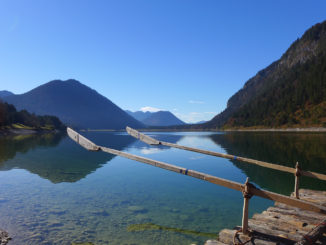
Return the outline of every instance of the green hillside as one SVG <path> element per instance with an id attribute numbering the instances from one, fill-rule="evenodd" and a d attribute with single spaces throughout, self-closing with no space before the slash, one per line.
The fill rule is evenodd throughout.
<path id="1" fill-rule="evenodd" d="M 43 115 L 45 116 L 39 116 L 30 113 L 25 110 L 17 111 L 13 105 L 6 103 L 0 101 L 0 129 L 12 128 L 23 129 L 44 129 L 48 130 L 57 129 L 63 129 L 66 127 L 62 123 L 57 117 L 53 116 Z"/>
<path id="2" fill-rule="evenodd" d="M 297 127 L 326 126 L 326 21 L 315 25 L 304 33 L 302 37 L 294 42 L 281 58 L 266 68 L 258 72 L 256 76 L 247 81 L 242 89 L 241 89 L 229 99 L 226 109 L 208 122 L 199 126 L 201 128 L 230 128 L 253 127 L 274 127 L 278 128 L 287 127 Z"/>

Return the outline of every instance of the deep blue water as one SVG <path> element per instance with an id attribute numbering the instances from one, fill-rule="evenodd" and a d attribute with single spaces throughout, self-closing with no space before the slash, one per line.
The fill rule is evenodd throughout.
<path id="1" fill-rule="evenodd" d="M 231 228 L 241 224 L 241 217 L 243 197 L 241 193 L 203 181 L 123 158 L 100 152 L 88 152 L 64 135 L 36 135 L 32 136 L 20 136 L 0 139 L 0 227 L 8 231 L 13 238 L 10 244 L 67 244 L 87 242 L 98 244 L 201 244 L 224 228 Z M 209 132 L 183 133 L 150 133 L 149 135 L 158 139 L 178 144 L 242 156 L 292 166 L 298 161 L 304 169 L 326 173 L 326 134 L 270 133 L 213 133 Z M 288 195 L 293 191 L 294 179 L 293 175 L 239 162 L 161 146 L 157 147 L 148 146 L 124 133 L 96 132 L 88 133 L 83 134 L 92 139 L 95 143 L 134 154 L 196 170 L 227 179 L 244 183 L 247 175 L 255 185 L 268 190 Z M 273 203 L 261 198 L 253 197 L 250 201 L 250 213 L 261 212 Z M 326 189 L 325 182 L 303 177 L 301 187 L 315 189 Z"/>

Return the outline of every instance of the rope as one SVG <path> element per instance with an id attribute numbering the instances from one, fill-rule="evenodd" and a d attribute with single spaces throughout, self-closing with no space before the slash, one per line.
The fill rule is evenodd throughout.
<path id="1" fill-rule="evenodd" d="M 251 241 L 252 240 L 252 236 L 251 238 L 253 232 L 250 230 L 249 233 L 249 239 L 247 241 L 243 242 L 242 243 L 238 237 L 238 241 L 240 242 L 236 242 L 236 238 L 238 234 L 238 233 L 242 232 L 242 228 L 240 228 L 240 229 L 236 231 L 233 237 L 233 244 L 236 245 L 244 245 Z"/>
<path id="2" fill-rule="evenodd" d="M 301 169 L 298 165 L 296 167 L 295 176 L 300 177 L 301 175 L 301 171 L 300 173 Z"/>
<path id="3" fill-rule="evenodd" d="M 302 236 L 305 237 L 303 238 L 307 240 L 309 244 L 313 244 L 313 242 L 310 237 L 311 236 L 306 235 Z"/>
<path id="4" fill-rule="evenodd" d="M 248 182 L 247 184 L 246 182 L 244 187 L 243 185 L 242 191 L 243 197 L 246 198 L 250 199 L 253 195 L 250 191 L 251 188 L 256 188 L 254 185 Z M 246 187 L 247 185 L 247 189 Z"/>

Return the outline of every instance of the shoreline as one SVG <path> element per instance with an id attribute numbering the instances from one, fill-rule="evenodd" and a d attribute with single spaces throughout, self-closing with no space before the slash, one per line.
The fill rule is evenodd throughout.
<path id="1" fill-rule="evenodd" d="M 44 133 L 56 133 L 60 131 L 56 130 L 47 130 L 29 129 L 0 129 L 0 137 L 6 136 L 23 135 L 41 134 Z"/>
<path id="2" fill-rule="evenodd" d="M 326 128 L 318 127 L 310 127 L 308 128 L 273 128 L 249 129 L 228 129 L 222 130 L 220 131 L 227 132 L 238 132 L 236 131 L 243 132 L 326 132 Z"/>
<path id="3" fill-rule="evenodd" d="M 253 129 L 249 128 L 233 129 L 172 129 L 174 128 L 168 129 L 156 129 L 152 128 L 146 129 L 137 129 L 138 131 L 143 132 L 309 132 L 326 133 L 326 128 L 320 127 L 309 127 L 305 128 L 261 128 Z M 82 129 L 78 131 L 87 132 L 125 132 L 124 128 L 119 130 L 109 129 Z"/>

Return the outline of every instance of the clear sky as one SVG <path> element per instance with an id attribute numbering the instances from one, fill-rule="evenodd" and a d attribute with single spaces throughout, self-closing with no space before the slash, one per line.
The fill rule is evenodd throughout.
<path id="1" fill-rule="evenodd" d="M 228 98 L 242 87 L 246 81 L 272 62 L 280 58 L 292 42 L 302 35 L 311 26 L 326 19 L 326 0 L 272 0 L 268 1 L 256 0 L 240 1 L 224 0 L 128 0 L 104 1 L 94 0 L 0 0 L 0 90 L 8 90 L 18 94 L 23 93 L 51 80 L 73 78 L 98 91 L 123 109 L 135 111 L 145 107 L 150 107 L 169 110 L 187 122 L 211 119 L 215 115 L 225 109 Z"/>

